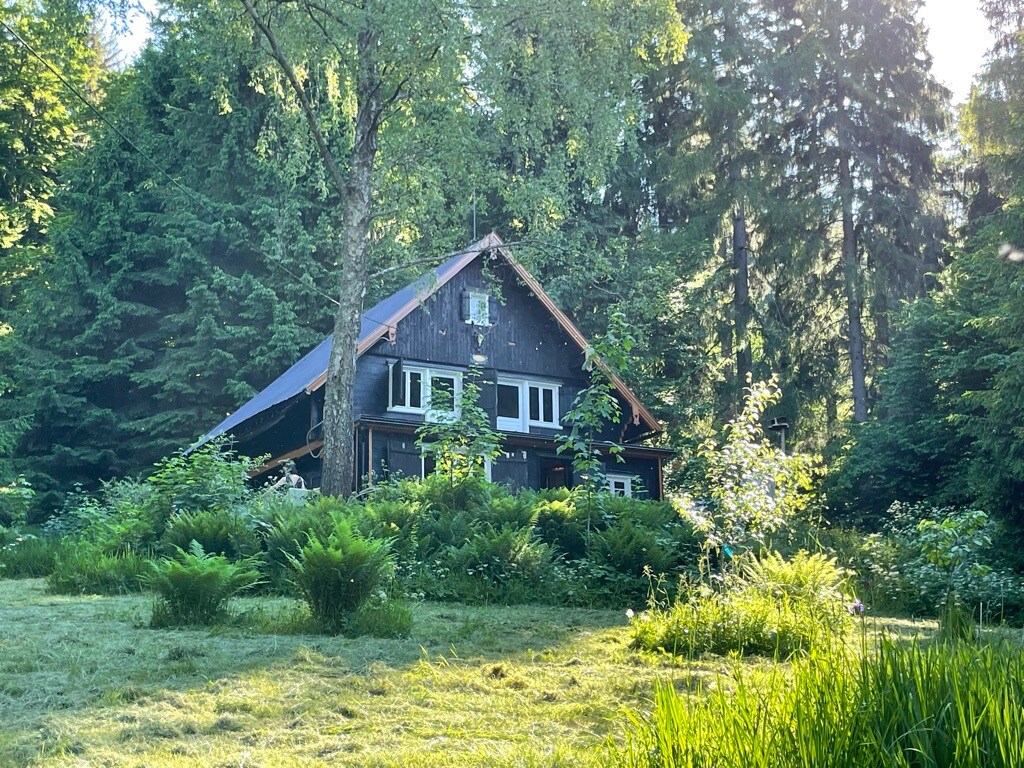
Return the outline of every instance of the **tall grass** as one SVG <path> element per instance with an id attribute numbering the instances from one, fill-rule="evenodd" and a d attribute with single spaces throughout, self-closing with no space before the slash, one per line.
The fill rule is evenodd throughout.
<path id="1" fill-rule="evenodd" d="M 53 569 L 55 560 L 59 553 L 66 548 L 62 541 L 53 537 L 28 534 L 13 534 L 7 541 L 0 535 L 0 578 L 17 578 L 46 576 Z"/>
<path id="2" fill-rule="evenodd" d="M 59 549 L 55 554 L 51 571 L 46 578 L 48 590 L 58 594 L 127 594 L 141 591 L 143 587 L 142 581 L 148 566 L 145 558 L 131 551 L 111 554 L 104 551 L 98 546 L 86 543 L 80 543 L 76 546 Z"/>
<path id="3" fill-rule="evenodd" d="M 615 763 L 622 768 L 972 768 L 1020 768 L 1024 763 L 1024 657 L 1019 647 L 1005 645 L 935 644 L 927 647 L 884 639 L 876 650 L 859 655 L 842 647 L 812 654 L 793 663 L 791 672 L 779 666 L 766 671 L 748 670 L 717 680 L 694 696 L 681 695 L 669 684 L 657 686 L 653 711 L 650 716 L 631 715 L 625 746 L 612 748 Z"/>
<path id="4" fill-rule="evenodd" d="M 723 655 L 734 652 L 784 658 L 800 652 L 841 642 L 853 624 L 844 591 L 847 574 L 833 560 L 820 555 L 800 552 L 787 560 L 777 554 L 768 554 L 742 564 L 737 573 L 729 574 L 716 590 L 701 582 L 680 594 L 673 603 L 653 596 L 648 609 L 632 620 L 633 647 L 663 651 L 692 658 L 708 652 Z"/>

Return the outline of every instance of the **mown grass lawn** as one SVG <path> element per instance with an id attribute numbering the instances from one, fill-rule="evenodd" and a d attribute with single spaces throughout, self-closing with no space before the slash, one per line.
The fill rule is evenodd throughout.
<path id="1" fill-rule="evenodd" d="M 492 608 L 434 604 L 417 605 L 412 637 L 402 640 L 259 634 L 242 629 L 154 630 L 147 628 L 151 600 L 146 597 L 59 597 L 46 594 L 41 580 L 0 581 L 0 766 L 42 765 L 47 766 L 529 766 L 602 765 L 604 739 L 619 732 L 623 708 L 642 706 L 649 700 L 655 679 L 673 676 L 681 683 L 715 671 L 718 663 L 673 665 L 668 660 L 630 651 L 625 613 L 537 607 Z M 236 611 L 289 611 L 290 601 L 257 598 L 238 601 Z"/>

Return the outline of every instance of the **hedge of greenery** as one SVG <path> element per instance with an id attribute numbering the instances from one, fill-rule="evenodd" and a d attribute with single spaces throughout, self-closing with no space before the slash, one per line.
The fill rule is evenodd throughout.
<path id="1" fill-rule="evenodd" d="M 651 573 L 664 574 L 670 583 L 695 568 L 701 553 L 701 538 L 687 517 L 671 503 L 636 500 L 604 494 L 574 494 L 568 490 L 515 492 L 472 476 L 455 481 L 443 476 L 381 484 L 357 499 L 345 500 L 247 485 L 248 460 L 212 446 L 189 456 L 167 459 L 147 481 L 112 481 L 96 497 L 74 496 L 39 535 L 19 541 L 7 575 L 46 575 L 51 591 L 67 593 L 117 593 L 159 587 L 161 621 L 207 622 L 222 613 L 224 601 L 243 587 L 300 597 L 322 629 L 341 630 L 368 600 L 376 600 L 378 618 L 393 610 L 381 602 L 382 595 L 478 603 L 540 602 L 594 606 L 640 605 L 647 597 Z M 172 576 L 177 585 L 209 585 L 210 608 L 189 614 L 167 583 Z M 233 588 L 232 570 L 242 565 L 258 574 Z"/>

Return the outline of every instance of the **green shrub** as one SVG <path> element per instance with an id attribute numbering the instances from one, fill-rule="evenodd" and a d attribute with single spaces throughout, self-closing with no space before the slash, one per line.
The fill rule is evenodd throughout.
<path id="1" fill-rule="evenodd" d="M 55 555 L 52 569 L 47 578 L 47 587 L 52 592 L 60 594 L 123 594 L 139 592 L 143 588 L 142 580 L 147 568 L 147 560 L 135 552 L 122 552 L 111 554 L 103 551 L 99 546 L 85 542 L 79 542 L 59 550 Z"/>
<path id="2" fill-rule="evenodd" d="M 156 471 L 146 480 L 153 491 L 152 505 L 158 518 L 165 522 L 177 514 L 212 509 L 239 509 L 253 494 L 248 482 L 248 473 L 257 464 L 255 459 L 239 455 L 228 448 L 225 440 L 215 440 L 186 455 L 179 454 L 163 460 L 156 465 Z"/>
<path id="3" fill-rule="evenodd" d="M 477 476 L 470 476 L 453 485 L 445 477 L 435 474 L 427 477 L 419 483 L 418 498 L 430 506 L 450 512 L 461 512 L 468 513 L 478 518 L 486 518 L 495 493 L 504 493 L 501 488 Z"/>
<path id="4" fill-rule="evenodd" d="M 588 528 L 586 519 L 581 520 L 577 513 L 577 507 L 568 496 L 564 499 L 541 500 L 535 508 L 535 526 L 540 539 L 571 560 L 583 559 L 587 553 Z"/>
<path id="5" fill-rule="evenodd" d="M 637 577 L 642 576 L 646 570 L 656 573 L 666 573 L 678 563 L 672 540 L 650 529 L 639 526 L 627 519 L 617 520 L 609 529 L 593 534 L 588 551 L 592 560 L 596 563 L 605 565 L 620 573 Z"/>
<path id="6" fill-rule="evenodd" d="M 908 505 L 897 503 L 890 507 L 891 529 L 884 533 L 865 533 L 854 529 L 830 528 L 817 532 L 815 537 L 823 548 L 836 556 L 840 563 L 853 572 L 857 593 L 874 611 L 893 614 L 942 617 L 950 599 L 964 614 L 989 622 L 1019 622 L 1024 616 L 1024 580 L 1001 564 L 1000 553 L 988 546 L 986 539 L 999 539 L 997 530 L 981 531 L 983 537 L 961 536 L 963 514 L 923 504 Z M 952 540 L 944 545 L 957 547 L 956 563 L 941 558 L 943 553 L 934 551 L 936 543 L 942 545 L 948 536 Z M 946 564 L 941 565 L 935 561 L 937 556 Z M 925 531 L 918 530 L 925 523 Z"/>
<path id="7" fill-rule="evenodd" d="M 193 541 L 188 551 L 178 548 L 176 554 L 151 563 L 149 571 L 144 577 L 144 584 L 157 593 L 158 597 L 153 610 L 151 625 L 157 627 L 199 625 L 209 625 L 223 617 L 227 601 L 240 592 L 254 586 L 259 581 L 259 573 L 252 558 L 233 563 L 223 555 L 207 554 L 199 543 Z"/>
<path id="8" fill-rule="evenodd" d="M 368 636 L 380 638 L 406 638 L 411 632 L 413 618 L 411 609 L 403 602 L 383 596 L 369 598 L 356 610 L 347 629 L 349 636 Z"/>
<path id="9" fill-rule="evenodd" d="M 189 550 L 193 542 L 197 542 L 207 554 L 222 555 L 230 560 L 239 560 L 250 557 L 259 551 L 259 543 L 253 528 L 252 519 L 240 513 L 224 510 L 207 510 L 194 512 L 186 512 L 172 518 L 169 522 L 163 537 L 163 544 L 167 551 Z"/>
<path id="10" fill-rule="evenodd" d="M 738 669 L 725 678 L 703 682 L 695 695 L 681 695 L 669 684 L 658 685 L 652 714 L 631 716 L 623 748 L 610 743 L 611 763 L 622 768 L 691 768 L 699 765 L 720 768 L 901 768 L 1018 767 L 1024 764 L 1024 709 L 1018 705 L 1024 693 L 1024 658 L 1019 647 L 989 646 L 980 648 L 964 644 L 922 646 L 883 639 L 878 650 L 858 657 L 842 646 L 795 661 L 791 670 Z"/>
<path id="11" fill-rule="evenodd" d="M 704 653 L 725 655 L 732 652 L 787 658 L 795 653 L 829 645 L 846 634 L 851 624 L 851 611 L 860 608 L 859 602 L 848 604 L 843 591 L 847 574 L 834 562 L 820 555 L 799 554 L 790 561 L 776 554 L 745 564 L 740 574 L 728 577 L 722 590 L 716 591 L 704 585 L 666 605 L 655 603 L 632 621 L 633 647 L 694 657 Z"/>
<path id="12" fill-rule="evenodd" d="M 496 490 L 492 495 L 492 499 L 487 512 L 487 520 L 494 526 L 508 525 L 519 528 L 528 527 L 534 522 L 536 512 L 534 500 L 527 491 L 518 495 L 507 494 L 503 495 Z"/>
<path id="13" fill-rule="evenodd" d="M 59 540 L 49 536 L 40 536 L 20 531 L 4 531 L 0 528 L 0 577 L 9 578 L 43 577 L 52 572 L 56 555 L 66 546 Z"/>
<path id="14" fill-rule="evenodd" d="M 533 538 L 531 529 L 514 527 L 507 524 L 496 530 L 488 527 L 475 533 L 463 545 L 449 547 L 443 561 L 447 575 L 443 588 L 454 592 L 458 599 L 470 602 L 518 603 L 557 599 L 559 588 L 565 576 L 558 566 L 558 557 L 548 545 Z"/>
<path id="15" fill-rule="evenodd" d="M 427 516 L 423 504 L 418 501 L 407 502 L 398 500 L 371 500 L 357 507 L 350 519 L 361 535 L 372 538 L 389 540 L 392 556 L 399 562 L 406 563 L 416 560 L 420 555 L 425 542 L 421 540 L 421 528 Z M 429 522 L 426 527 L 428 531 L 432 528 Z"/>
<path id="16" fill-rule="evenodd" d="M 264 546 L 266 550 L 265 569 L 269 582 L 275 589 L 285 590 L 292 573 L 291 559 L 299 556 L 301 550 L 313 537 L 325 542 L 350 508 L 345 502 L 327 498 L 320 498 L 299 508 L 280 508 L 270 521 L 270 526 L 265 532 Z"/>
<path id="17" fill-rule="evenodd" d="M 367 539 L 355 533 L 347 522 L 341 520 L 324 544 L 318 536 L 311 536 L 307 544 L 302 547 L 297 557 L 288 556 L 294 570 L 293 583 L 299 596 L 307 605 L 314 619 L 323 630 L 334 632 L 342 631 L 357 608 L 363 604 L 386 577 L 393 566 L 387 541 Z"/>

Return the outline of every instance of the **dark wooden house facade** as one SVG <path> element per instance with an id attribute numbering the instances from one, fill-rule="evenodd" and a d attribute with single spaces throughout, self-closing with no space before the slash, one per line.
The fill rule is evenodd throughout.
<path id="1" fill-rule="evenodd" d="M 555 440 L 563 428 L 562 420 L 590 376 L 582 367 L 587 341 L 529 273 L 507 251 L 493 233 L 365 313 L 358 347 L 354 434 L 360 486 L 399 471 L 404 476 L 420 476 L 431 469 L 416 443 L 416 430 L 428 419 L 445 417 L 430 408 L 430 393 L 444 387 L 458 396 L 470 365 L 483 369 L 481 404 L 504 437 L 501 455 L 486 467 L 490 480 L 518 487 L 543 488 L 573 485 L 574 479 L 569 458 L 557 454 Z M 270 472 L 291 459 L 311 487 L 319 485 L 320 428 L 330 337 L 204 437 L 201 443 L 223 434 L 232 434 L 241 453 L 274 457 L 260 471 Z M 624 383 L 614 380 L 623 415 L 620 424 L 609 424 L 601 441 L 622 446 L 622 461 L 606 461 L 609 490 L 623 494 L 662 497 L 662 464 L 669 452 L 642 444 L 661 431 L 660 425 Z"/>

